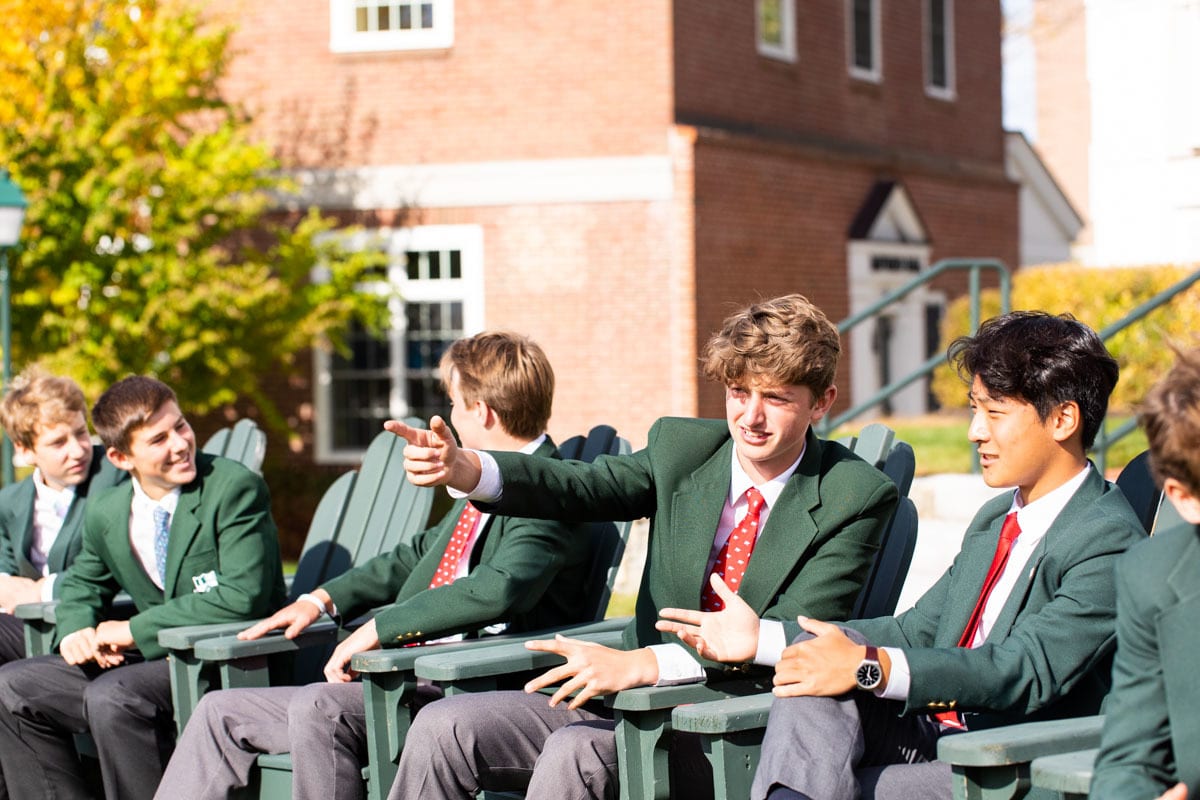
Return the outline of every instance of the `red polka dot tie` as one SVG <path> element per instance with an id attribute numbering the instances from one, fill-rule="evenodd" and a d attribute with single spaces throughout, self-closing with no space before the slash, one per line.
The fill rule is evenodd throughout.
<path id="1" fill-rule="evenodd" d="M 737 592 L 757 539 L 760 513 L 765 501 L 760 492 L 752 486 L 745 493 L 748 505 L 747 513 L 732 532 L 729 538 L 721 549 L 713 566 L 713 573 L 720 575 L 732 591 Z M 701 611 L 721 611 L 724 607 L 724 603 L 706 581 L 701 593 Z"/>
<path id="2" fill-rule="evenodd" d="M 479 521 L 481 514 L 472 504 L 468 502 L 459 518 L 453 534 L 439 563 L 437 570 L 428 588 L 435 588 L 452 583 L 455 579 L 459 564 L 466 546 Z"/>

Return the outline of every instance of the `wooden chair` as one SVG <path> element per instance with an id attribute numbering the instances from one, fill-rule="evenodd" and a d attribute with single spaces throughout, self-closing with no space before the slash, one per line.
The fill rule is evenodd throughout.
<path id="1" fill-rule="evenodd" d="M 231 427 L 222 428 L 211 436 L 200 448 L 202 452 L 225 457 L 238 461 L 257 473 L 261 474 L 261 467 L 265 454 L 267 441 L 265 432 L 259 429 L 255 421 L 248 418 L 242 418 Z"/>
<path id="2" fill-rule="evenodd" d="M 435 491 L 408 483 L 403 466 L 404 440 L 386 431 L 378 434 L 369 446 L 360 469 L 343 474 L 328 489 L 316 508 L 289 590 L 289 602 L 351 568 L 394 548 L 398 542 L 425 527 Z M 231 645 L 225 658 L 211 659 L 195 645 L 213 637 L 233 637 L 251 621 L 172 628 L 160 632 L 159 643 L 170 651 L 176 724 L 181 732 L 202 694 L 211 689 L 270 685 L 270 654 L 296 651 L 293 647 L 273 650 L 256 642 L 242 642 L 243 648 Z M 304 643 L 310 646 L 335 643 L 339 629 L 332 621 L 315 624 L 305 631 Z M 290 664 L 296 680 L 309 679 L 323 661 L 317 655 Z M 260 642 L 288 641 L 281 636 L 269 636 Z M 277 680 L 279 676 L 281 659 L 274 659 Z"/>
<path id="3" fill-rule="evenodd" d="M 489 646 L 495 641 L 524 641 L 528 633 L 514 636 L 490 636 L 475 640 L 424 647 L 386 649 L 356 655 L 351 667 L 364 675 L 370 755 L 364 774 L 371 797 L 383 797 L 390 786 L 410 720 L 410 702 L 417 686 L 411 667 L 420 653 L 469 650 Z M 293 640 L 272 636 L 245 643 L 228 636 L 198 642 L 195 647 L 196 657 L 207 662 L 225 665 L 280 652 L 300 652 L 329 635 L 318 627 L 331 625 L 318 623 Z M 606 523 L 588 526 L 595 544 L 590 595 L 586 604 L 593 619 L 601 619 L 605 612 L 630 525 Z M 291 754 L 260 756 L 254 784 L 248 790 L 248 797 L 291 798 Z M 609 425 L 594 427 L 587 437 L 579 436 L 564 441 L 559 449 L 560 454 L 588 461 L 603 453 L 629 452 L 629 442 L 619 438 Z"/>
<path id="4" fill-rule="evenodd" d="M 200 448 L 201 452 L 237 460 L 249 469 L 261 474 L 261 465 L 266 451 L 266 436 L 253 420 L 244 417 L 232 426 L 223 428 L 212 435 Z M 56 601 L 19 605 L 12 613 L 23 621 L 26 657 L 30 657 L 50 653 L 54 637 Z M 135 611 L 126 593 L 119 593 L 114 602 L 114 619 L 126 618 Z"/>
<path id="5" fill-rule="evenodd" d="M 718 689 L 702 684 L 662 687 L 644 687 L 620 692 L 611 701 L 616 712 L 622 800 L 670 797 L 670 790 L 666 748 L 675 715 L 686 710 L 718 706 L 734 693 L 754 692 L 742 700 L 757 697 L 769 707 L 770 694 L 761 694 L 764 687 L 729 683 Z M 426 655 L 416 660 L 415 675 L 441 684 L 447 694 L 494 689 L 509 672 L 542 671 L 562 662 L 553 654 L 529 651 L 519 644 L 497 647 L 467 656 L 451 653 Z M 888 542 L 893 542 L 885 558 L 878 557 L 858 602 L 859 607 L 894 607 L 900 591 L 887 580 L 903 582 L 915 543 L 916 507 L 905 497 L 884 534 Z M 843 442 L 867 462 L 888 470 L 904 495 L 911 485 L 915 464 L 909 444 L 894 441 L 894 431 L 876 423 Z M 612 627 L 570 633 L 611 647 L 622 647 L 621 629 Z M 718 749 L 717 759 L 726 758 Z M 879 575 L 874 573 L 887 561 Z M 765 715 L 760 726 L 765 727 Z"/>

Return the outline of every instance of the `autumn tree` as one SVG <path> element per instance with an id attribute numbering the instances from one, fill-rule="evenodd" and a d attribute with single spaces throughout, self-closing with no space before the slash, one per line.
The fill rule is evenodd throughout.
<path id="1" fill-rule="evenodd" d="M 229 60 L 230 25 L 206 17 L 201 6 L 182 0 L 56 0 L 46 3 L 0 0 L 6 30 L 0 36 L 0 167 L 7 167 L 29 200 L 22 248 L 13 261 L 13 361 L 20 364 L 34 360 L 76 378 L 91 396 L 130 372 L 156 374 L 177 389 L 184 407 L 201 413 L 245 396 L 277 422 L 279 417 L 258 382 L 322 340 L 334 343 L 353 317 L 374 323 L 381 307 L 353 289 L 362 272 L 377 263 L 378 255 L 344 252 L 328 233 L 333 224 L 313 211 L 286 224 L 281 213 L 290 189 L 269 148 L 252 140 L 246 111 L 221 94 L 221 80 Z M 323 280 L 310 280 L 319 264 Z"/>

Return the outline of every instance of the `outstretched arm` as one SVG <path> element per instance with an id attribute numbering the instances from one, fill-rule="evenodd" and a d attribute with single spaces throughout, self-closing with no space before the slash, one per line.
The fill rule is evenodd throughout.
<path id="1" fill-rule="evenodd" d="M 478 485 L 481 474 L 479 455 L 459 448 L 449 427 L 440 416 L 434 416 L 430 421 L 430 430 L 413 428 L 398 420 L 390 420 L 384 423 L 384 428 L 407 441 L 404 451 L 406 472 L 411 483 L 421 486 L 445 485 L 468 494 Z"/>

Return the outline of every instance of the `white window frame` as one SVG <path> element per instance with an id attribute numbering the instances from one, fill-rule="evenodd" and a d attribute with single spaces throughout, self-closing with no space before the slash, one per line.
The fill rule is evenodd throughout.
<path id="1" fill-rule="evenodd" d="M 924 81 L 926 94 L 932 97 L 945 100 L 956 100 L 955 40 L 954 33 L 954 0 L 923 0 L 923 45 L 925 69 Z M 944 10 L 944 29 L 943 33 L 945 68 L 945 86 L 937 86 L 932 83 L 933 61 L 934 55 L 932 45 L 932 2 L 942 2 Z"/>
<path id="2" fill-rule="evenodd" d="M 849 75 L 857 79 L 877 83 L 882 81 L 881 11 L 880 0 L 868 0 L 870 7 L 871 66 L 867 69 L 855 63 L 856 45 L 855 7 L 857 0 L 846 0 L 847 62 Z"/>
<path id="3" fill-rule="evenodd" d="M 460 301 L 463 306 L 463 336 L 470 336 L 484 329 L 483 238 L 482 227 L 477 225 L 431 225 L 419 227 L 362 231 L 344 238 L 344 245 L 350 249 L 380 249 L 389 256 L 386 279 L 360 284 L 360 290 L 377 294 L 388 302 L 390 323 L 386 336 L 392 351 L 388 417 L 400 418 L 410 414 L 405 389 L 406 302 Z M 366 449 L 335 448 L 333 444 L 331 354 L 325 349 L 315 348 L 314 355 L 315 462 L 321 464 L 358 464 Z M 411 251 L 460 251 L 461 278 L 410 280 L 407 274 L 407 254 Z"/>
<path id="4" fill-rule="evenodd" d="M 792 63 L 797 62 L 796 31 L 795 0 L 756 0 L 754 8 L 755 16 L 755 28 L 757 51 L 762 56 Z M 780 43 L 764 41 L 762 27 L 762 5 L 767 2 L 778 2 L 782 39 Z"/>
<path id="5" fill-rule="evenodd" d="M 452 47 L 454 42 L 454 0 L 423 0 L 433 6 L 434 27 L 427 29 L 375 31 L 359 32 L 356 28 L 356 10 L 364 5 L 372 9 L 387 4 L 387 0 L 329 0 L 330 16 L 330 50 L 335 53 L 375 52 L 444 49 Z M 398 15 L 398 6 L 392 5 L 392 13 Z"/>

